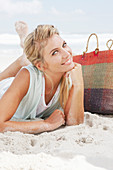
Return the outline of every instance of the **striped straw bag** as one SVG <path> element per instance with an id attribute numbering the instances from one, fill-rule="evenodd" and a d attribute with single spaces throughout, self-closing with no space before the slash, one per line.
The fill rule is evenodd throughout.
<path id="1" fill-rule="evenodd" d="M 74 62 L 80 63 L 82 65 L 84 84 L 84 103 L 85 111 L 89 111 L 93 113 L 106 114 L 113 114 L 113 50 L 111 50 L 111 48 L 113 44 L 113 40 L 110 39 L 107 43 L 108 50 L 104 51 L 99 51 L 99 47 L 98 38 L 96 34 L 94 33 L 90 35 L 87 42 L 86 51 L 82 54 L 84 55 L 78 55 L 73 57 Z M 94 35 L 96 36 L 97 44 L 97 48 L 92 52 L 88 53 L 87 54 L 89 41 L 92 35 Z M 108 44 L 110 41 L 112 42 L 110 46 L 109 48 Z"/>

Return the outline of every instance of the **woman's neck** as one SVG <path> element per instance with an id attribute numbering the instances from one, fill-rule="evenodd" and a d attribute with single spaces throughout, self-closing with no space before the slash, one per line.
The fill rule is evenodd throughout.
<path id="1" fill-rule="evenodd" d="M 57 88 L 61 80 L 62 76 L 63 75 L 59 75 L 59 77 L 57 74 L 53 76 L 52 75 L 50 76 L 45 74 L 44 76 L 45 78 L 45 92 L 48 93 L 52 91 L 56 91 Z"/>

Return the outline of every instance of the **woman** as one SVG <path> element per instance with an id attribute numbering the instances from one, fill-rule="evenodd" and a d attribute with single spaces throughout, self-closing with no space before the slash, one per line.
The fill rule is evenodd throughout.
<path id="1" fill-rule="evenodd" d="M 27 60 L 20 65 L 22 58 L 21 57 L 14 63 L 5 72 L 1 73 L 1 79 L 4 79 L 0 83 L 1 87 L 0 112 L 0 132 L 11 131 L 20 131 L 26 133 L 34 133 L 34 134 L 46 131 L 51 131 L 65 124 L 68 125 L 76 125 L 82 123 L 84 119 L 83 94 L 84 90 L 81 65 L 73 62 L 72 51 L 65 41 L 61 38 L 58 31 L 54 26 L 50 25 L 39 25 L 34 31 L 27 36 L 24 42 L 24 52 L 28 59 L 32 64 L 28 65 L 29 63 Z M 3 78 L 14 76 L 16 78 L 11 78 L 5 79 Z M 26 67 L 19 68 L 24 65 L 27 65 Z M 28 120 L 34 120 L 36 121 L 25 121 Z M 10 74 L 6 74 L 7 71 Z M 21 40 L 23 38 L 20 36 Z M 40 118 L 38 120 L 35 118 Z M 17 72 L 20 69 L 20 70 L 17 74 Z"/>

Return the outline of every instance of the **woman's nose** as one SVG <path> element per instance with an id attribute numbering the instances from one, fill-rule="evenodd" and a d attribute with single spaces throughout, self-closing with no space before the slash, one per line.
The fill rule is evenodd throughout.
<path id="1" fill-rule="evenodd" d="M 63 49 L 62 54 L 62 58 L 68 58 L 70 55 L 69 51 L 65 49 Z"/>

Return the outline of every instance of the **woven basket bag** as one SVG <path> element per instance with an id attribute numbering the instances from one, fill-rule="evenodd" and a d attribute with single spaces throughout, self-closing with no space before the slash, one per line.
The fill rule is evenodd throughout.
<path id="1" fill-rule="evenodd" d="M 108 50 L 104 51 L 99 51 L 98 38 L 96 34 L 94 33 L 89 36 L 87 43 L 86 51 L 82 54 L 84 55 L 79 55 L 73 56 L 73 61 L 81 64 L 82 66 L 83 75 L 84 83 L 84 103 L 85 111 L 89 111 L 93 113 L 106 114 L 113 114 L 113 50 L 111 50 L 111 48 L 113 44 L 113 40 L 110 39 L 107 43 Z M 96 36 L 97 44 L 97 48 L 93 51 L 87 54 L 89 41 L 92 35 L 94 35 Z M 110 40 L 112 42 L 109 48 L 108 44 Z"/>

